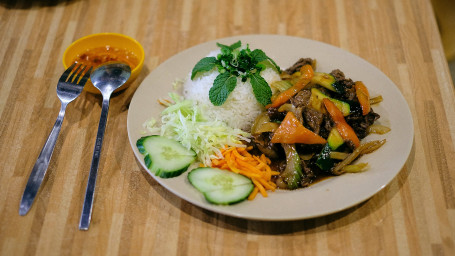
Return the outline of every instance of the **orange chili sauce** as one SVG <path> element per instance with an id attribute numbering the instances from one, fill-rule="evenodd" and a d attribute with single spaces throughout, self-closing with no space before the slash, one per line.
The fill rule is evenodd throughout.
<path id="1" fill-rule="evenodd" d="M 73 62 L 79 63 L 84 65 L 91 66 L 95 69 L 99 66 L 107 62 L 112 61 L 117 61 L 125 63 L 129 65 L 132 70 L 139 64 L 139 60 L 136 55 L 132 52 L 125 49 L 118 48 L 114 47 L 109 46 L 100 47 L 88 49 L 84 52 L 80 54 L 75 58 Z"/>

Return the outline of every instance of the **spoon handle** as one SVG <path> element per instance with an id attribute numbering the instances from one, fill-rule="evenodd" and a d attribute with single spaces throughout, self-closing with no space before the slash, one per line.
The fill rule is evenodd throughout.
<path id="1" fill-rule="evenodd" d="M 102 109 L 98 129 L 94 150 L 92 160 L 88 181 L 86 189 L 86 193 L 83 207 L 79 225 L 79 230 L 88 230 L 90 224 L 91 216 L 93 205 L 95 188 L 98 169 L 100 158 L 101 149 L 107 121 L 109 106 L 109 97 L 103 97 Z"/>

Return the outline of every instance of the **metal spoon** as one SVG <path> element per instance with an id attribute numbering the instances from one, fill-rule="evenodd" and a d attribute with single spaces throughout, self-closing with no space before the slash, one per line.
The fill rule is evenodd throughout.
<path id="1" fill-rule="evenodd" d="M 90 78 L 94 86 L 99 89 L 103 97 L 102 109 L 98 129 L 89 176 L 87 185 L 85 198 L 79 225 L 79 230 L 88 230 L 90 224 L 92 208 L 93 208 L 94 195 L 96 180 L 98 169 L 103 138 L 107 121 L 110 98 L 113 92 L 127 81 L 131 74 L 131 70 L 129 66 L 125 64 L 116 62 L 110 62 L 112 63 L 107 63 L 99 67 L 91 74 Z"/>

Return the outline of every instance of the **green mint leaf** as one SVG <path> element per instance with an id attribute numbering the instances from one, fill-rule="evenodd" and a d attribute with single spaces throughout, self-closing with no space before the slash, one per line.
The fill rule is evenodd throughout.
<path id="1" fill-rule="evenodd" d="M 267 68 L 266 64 L 262 63 L 258 63 L 256 66 L 256 68 L 258 71 L 259 72 L 260 72 L 266 69 Z"/>
<path id="2" fill-rule="evenodd" d="M 220 48 L 226 48 L 230 49 L 230 47 L 226 45 L 220 43 L 216 43 L 216 45 Z"/>
<path id="3" fill-rule="evenodd" d="M 191 78 L 192 79 L 195 77 L 198 72 L 206 72 L 212 70 L 216 65 L 217 61 L 216 57 L 206 57 L 202 59 L 194 66 L 194 67 L 192 71 Z"/>
<path id="4" fill-rule="evenodd" d="M 263 77 L 262 77 L 257 73 L 251 74 L 250 79 L 250 80 L 253 90 L 254 95 L 258 102 L 264 106 L 271 103 L 271 100 L 272 92 L 268 84 Z"/>
<path id="5" fill-rule="evenodd" d="M 251 54 L 253 60 L 256 63 L 262 62 L 268 60 L 273 66 L 276 70 L 278 72 L 280 72 L 280 67 L 269 57 L 261 50 L 259 49 L 255 49 Z"/>
<path id="6" fill-rule="evenodd" d="M 269 61 L 273 64 L 277 72 L 281 72 L 281 70 L 279 66 L 274 62 L 274 60 L 269 57 L 267 57 Z"/>
<path id="7" fill-rule="evenodd" d="M 219 59 L 224 56 L 228 56 L 232 55 L 232 48 L 231 50 L 230 46 L 225 45 L 218 43 L 217 42 L 217 46 L 220 47 L 221 53 L 218 57 L 218 59 Z"/>
<path id="8" fill-rule="evenodd" d="M 251 52 L 251 54 L 252 60 L 256 63 L 258 63 L 268 59 L 267 55 L 261 50 L 260 49 L 256 49 Z"/>
<path id="9" fill-rule="evenodd" d="M 216 43 L 222 52 L 216 57 L 207 57 L 199 61 L 193 69 L 191 79 L 192 79 L 200 72 L 206 72 L 211 70 L 216 67 L 220 73 L 216 78 L 209 92 L 209 100 L 216 106 L 220 106 L 225 102 L 230 94 L 236 87 L 238 77 L 244 82 L 250 79 L 255 97 L 259 103 L 265 106 L 271 102 L 271 97 L 272 93 L 270 88 L 265 79 L 259 73 L 267 67 L 275 68 L 277 72 L 281 71 L 278 65 L 261 50 L 257 49 L 252 52 L 246 44 L 246 48 L 240 49 L 242 45 L 240 40 L 230 45 Z"/>
<path id="10" fill-rule="evenodd" d="M 232 50 L 234 50 L 240 47 L 241 47 L 241 41 L 240 40 L 235 43 L 229 46 Z"/>
<path id="11" fill-rule="evenodd" d="M 238 48 L 241 47 L 241 42 L 239 39 L 239 41 L 235 43 L 228 46 L 229 45 L 225 45 L 220 43 L 216 43 L 218 47 L 220 47 L 223 53 L 224 51 L 225 50 L 230 52 L 233 51 Z"/>
<path id="12" fill-rule="evenodd" d="M 230 72 L 226 72 L 218 75 L 214 81 L 214 83 L 209 92 L 209 98 L 213 105 L 218 106 L 222 105 L 226 100 L 231 92 L 233 91 L 236 86 L 237 82 L 237 78 L 229 73 Z"/>

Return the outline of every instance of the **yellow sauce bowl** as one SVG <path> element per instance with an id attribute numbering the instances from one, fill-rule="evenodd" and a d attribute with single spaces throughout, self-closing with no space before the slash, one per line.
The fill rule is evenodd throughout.
<path id="1" fill-rule="evenodd" d="M 142 69 L 144 61 L 144 51 L 142 45 L 134 39 L 126 35 L 115 33 L 97 33 L 99 34 L 94 34 L 83 37 L 73 42 L 65 51 L 62 59 L 65 70 L 73 63 L 77 56 L 85 52 L 89 49 L 110 46 L 114 48 L 126 49 L 127 50 L 133 52 L 139 61 L 138 65 L 132 70 L 131 75 L 127 82 L 115 91 L 116 92 L 126 89 L 138 76 Z M 101 93 L 89 80 L 84 87 L 86 91 L 97 94 Z"/>

